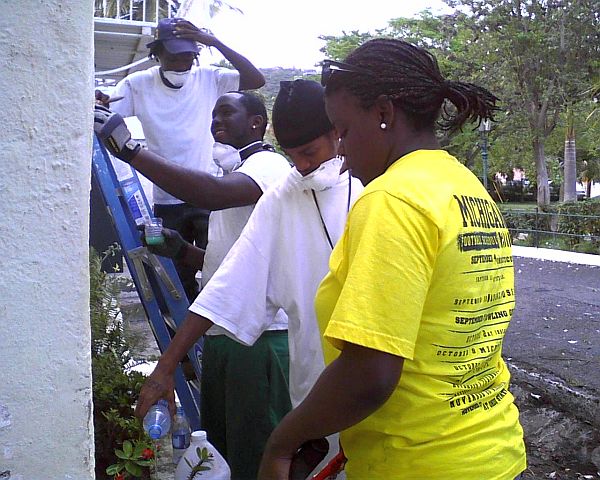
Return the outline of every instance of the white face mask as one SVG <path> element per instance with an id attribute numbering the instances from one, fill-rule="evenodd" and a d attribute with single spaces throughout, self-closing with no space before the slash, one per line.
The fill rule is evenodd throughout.
<path id="1" fill-rule="evenodd" d="M 167 71 L 163 70 L 162 73 L 165 79 L 170 82 L 173 86 L 178 87 L 182 87 L 188 81 L 191 70 L 181 72 L 177 71 Z"/>
<path id="2" fill-rule="evenodd" d="M 239 166 L 242 162 L 239 151 L 233 146 L 218 142 L 213 143 L 213 162 L 225 172 L 230 172 Z"/>
<path id="3" fill-rule="evenodd" d="M 337 157 L 323 163 L 315 170 L 305 176 L 301 176 L 297 170 L 298 176 L 297 180 L 299 187 L 303 190 L 310 190 L 321 191 L 333 187 L 339 181 L 340 171 L 343 162 L 341 158 Z"/>

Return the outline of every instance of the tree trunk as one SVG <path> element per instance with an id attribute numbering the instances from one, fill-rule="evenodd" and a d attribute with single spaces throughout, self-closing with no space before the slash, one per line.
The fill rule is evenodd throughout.
<path id="1" fill-rule="evenodd" d="M 591 198 L 591 193 L 592 181 L 590 180 L 589 179 L 586 183 L 586 196 L 587 198 Z"/>
<path id="2" fill-rule="evenodd" d="M 564 202 L 575 201 L 577 200 L 576 191 L 576 183 L 577 179 L 576 172 L 576 155 L 575 134 L 573 126 L 569 125 L 567 128 L 567 133 L 565 141 L 564 154 L 564 179 L 563 183 L 564 187 Z"/>
<path id="3" fill-rule="evenodd" d="M 533 142 L 534 155 L 537 174 L 537 203 L 538 207 L 543 208 L 550 204 L 550 194 L 547 169 L 545 158 L 544 143 L 540 138 L 535 138 Z"/>

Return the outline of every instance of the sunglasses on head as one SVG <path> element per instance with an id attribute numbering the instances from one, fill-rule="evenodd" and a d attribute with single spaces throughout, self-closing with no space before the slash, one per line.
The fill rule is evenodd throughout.
<path id="1" fill-rule="evenodd" d="M 321 85 L 325 88 L 333 72 L 346 72 L 359 73 L 368 75 L 373 76 L 373 73 L 363 68 L 345 63 L 332 60 L 324 60 L 322 65 L 321 80 Z"/>

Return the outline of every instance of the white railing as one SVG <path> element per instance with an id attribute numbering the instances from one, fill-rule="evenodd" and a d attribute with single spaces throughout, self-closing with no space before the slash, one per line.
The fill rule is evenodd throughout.
<path id="1" fill-rule="evenodd" d="M 94 17 L 105 18 L 128 21 L 150 22 L 154 23 L 163 18 L 169 18 L 175 16 L 180 5 L 181 1 L 171 0 L 95 0 Z"/>

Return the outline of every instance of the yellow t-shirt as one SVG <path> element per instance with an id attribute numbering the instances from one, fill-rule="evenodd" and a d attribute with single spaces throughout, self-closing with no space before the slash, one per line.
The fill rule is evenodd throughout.
<path id="1" fill-rule="evenodd" d="M 502 342 L 515 304 L 511 238 L 499 211 L 476 177 L 447 152 L 419 150 L 402 157 L 368 185 L 351 210 L 343 235 L 331 255 L 330 271 L 320 285 L 316 299 L 317 316 L 324 339 L 325 362 L 333 361 L 346 341 L 405 358 L 400 382 L 386 403 L 366 419 L 341 433 L 341 442 L 348 459 L 346 470 L 349 479 L 448 479 L 475 480 L 512 479 L 526 468 L 525 448 L 517 409 L 508 390 L 509 372 L 501 356 Z"/>

